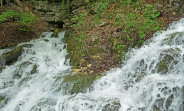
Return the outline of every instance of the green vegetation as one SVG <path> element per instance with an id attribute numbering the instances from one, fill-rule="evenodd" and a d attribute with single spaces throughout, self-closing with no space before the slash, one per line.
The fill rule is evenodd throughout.
<path id="1" fill-rule="evenodd" d="M 3 99 L 4 101 L 4 97 L 0 97 L 0 104 Z"/>
<path id="2" fill-rule="evenodd" d="M 86 90 L 90 88 L 93 83 L 100 75 L 94 75 L 96 74 L 92 75 L 78 74 L 74 75 L 66 75 L 64 78 L 64 79 L 59 88 L 58 91 L 60 91 L 60 90 L 64 92 L 62 93 L 68 94 L 66 93 L 73 94 L 78 93 L 82 93 L 86 92 Z M 55 81 L 58 82 L 56 81 L 61 80 L 59 78 Z"/>
<path id="3" fill-rule="evenodd" d="M 140 47 L 144 42 L 147 39 L 155 32 L 161 29 L 162 28 L 165 21 L 164 19 L 159 17 L 160 16 L 160 12 L 151 4 L 144 0 L 139 1 L 137 0 L 101 0 L 97 1 L 92 4 L 88 4 L 88 8 L 83 10 L 82 10 L 80 14 L 75 16 L 71 19 L 75 24 L 71 26 L 75 31 L 72 36 L 73 36 L 75 40 L 70 41 L 71 43 L 75 43 L 76 49 L 72 50 L 68 50 L 69 52 L 72 51 L 73 55 L 71 55 L 75 60 L 79 60 L 87 55 L 91 55 L 88 49 L 96 47 L 99 44 L 100 46 L 101 38 L 104 35 L 97 31 L 104 27 L 108 27 L 108 34 L 104 34 L 105 37 L 106 35 L 106 47 L 111 47 L 107 52 L 112 52 L 114 56 L 115 55 L 119 55 L 118 56 L 121 60 L 123 59 L 125 54 L 129 48 L 138 47 Z M 99 39 L 92 40 L 95 38 L 91 37 L 91 32 L 92 32 L 96 30 L 96 35 L 100 35 L 101 36 L 97 38 Z M 98 6 L 97 10 L 92 12 L 95 12 L 93 13 L 87 13 L 93 10 L 94 6 Z M 77 52 L 73 51 L 77 49 Z M 89 41 L 94 41 L 93 42 L 89 42 Z"/>
<path id="4" fill-rule="evenodd" d="M 37 17 L 34 16 L 27 13 L 17 12 L 19 11 L 13 10 L 7 10 L 7 11 L 2 13 L 0 16 L 0 24 L 2 23 L 16 21 L 18 26 L 20 27 L 18 29 L 25 32 L 29 32 L 30 31 L 29 28 L 30 27 L 34 24 L 37 18 Z"/>

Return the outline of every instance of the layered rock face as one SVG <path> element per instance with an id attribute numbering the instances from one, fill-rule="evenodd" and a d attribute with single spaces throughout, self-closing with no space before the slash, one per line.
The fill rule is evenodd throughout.
<path id="1" fill-rule="evenodd" d="M 34 10 L 40 14 L 40 18 L 42 18 L 45 22 L 49 23 L 48 24 L 51 28 L 51 30 L 55 30 L 53 29 L 57 27 L 60 28 L 67 28 L 72 24 L 70 19 L 75 15 L 75 14 L 81 7 L 86 5 L 87 3 L 95 1 L 95 0 L 86 1 L 84 0 L 53 0 L 55 1 L 50 0 L 46 1 L 40 0 L 36 1 L 31 1 L 32 6 Z"/>

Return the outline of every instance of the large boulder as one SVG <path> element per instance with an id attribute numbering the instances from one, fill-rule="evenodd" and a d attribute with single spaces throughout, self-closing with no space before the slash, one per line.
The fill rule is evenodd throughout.
<path id="1" fill-rule="evenodd" d="M 91 86 L 96 79 L 98 79 L 99 75 L 94 75 L 96 74 L 91 75 L 83 74 L 76 74 L 74 75 L 68 75 L 64 76 L 64 79 L 62 83 L 61 83 L 59 88 L 58 91 L 61 91 L 66 94 L 69 94 L 82 93 L 86 92 L 87 89 L 90 89 Z M 59 80 L 61 79 L 57 79 L 56 83 Z"/>

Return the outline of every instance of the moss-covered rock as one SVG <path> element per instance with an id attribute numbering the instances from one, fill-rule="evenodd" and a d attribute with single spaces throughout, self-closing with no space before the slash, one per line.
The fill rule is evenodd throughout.
<path id="1" fill-rule="evenodd" d="M 111 101 L 111 102 L 107 104 L 103 107 L 102 111 L 119 111 L 119 109 L 121 106 L 120 101 Z"/>
<path id="2" fill-rule="evenodd" d="M 158 70 L 157 71 L 158 73 L 162 73 L 163 74 L 168 72 L 168 68 L 167 61 L 165 60 L 160 61 L 157 65 L 158 65 Z"/>
<path id="3" fill-rule="evenodd" d="M 162 74 L 166 74 L 169 70 L 170 69 L 172 69 L 176 63 L 177 64 L 179 62 L 176 58 L 180 56 L 179 53 L 181 50 L 178 48 L 174 48 L 176 49 L 170 48 L 172 49 L 163 50 L 160 56 L 160 60 L 156 66 L 157 72 Z"/>
<path id="4" fill-rule="evenodd" d="M 9 52 L 7 52 L 1 55 L 3 56 L 0 57 L 0 61 L 3 61 L 4 63 L 4 65 L 10 65 L 18 60 L 18 57 L 21 56 L 22 52 L 23 52 L 23 48 L 26 47 L 30 47 L 33 45 L 31 44 L 23 44 L 25 45 L 21 45 L 17 47 L 13 48 L 13 50 Z"/>
<path id="5" fill-rule="evenodd" d="M 59 34 L 60 30 L 59 28 L 56 28 L 52 34 L 51 37 L 58 37 L 58 32 Z"/>
<path id="6" fill-rule="evenodd" d="M 70 54 L 66 56 L 69 58 L 71 58 L 71 60 L 70 60 L 72 65 L 77 66 L 81 65 L 80 64 L 80 60 L 81 56 L 80 52 L 81 54 L 82 48 L 81 50 L 79 43 L 80 45 L 79 41 L 74 38 L 71 34 L 72 33 L 67 31 L 65 35 L 65 40 L 67 44 L 67 50 L 69 53 Z"/>
<path id="7" fill-rule="evenodd" d="M 13 78 L 20 78 L 22 75 L 22 71 L 25 70 L 26 67 L 32 64 L 31 62 L 25 62 L 21 64 L 20 64 L 14 73 Z"/>
<path id="8" fill-rule="evenodd" d="M 82 93 L 86 92 L 86 90 L 90 88 L 93 83 L 96 79 L 97 76 L 100 76 L 98 75 L 94 75 L 96 74 L 92 75 L 76 74 L 74 75 L 67 75 L 65 76 L 63 81 L 59 89 L 60 90 L 64 93 L 66 94 L 69 93 L 69 94 Z"/>
<path id="9" fill-rule="evenodd" d="M 172 34 L 171 33 L 168 43 L 168 45 L 173 45 L 174 44 L 179 45 L 183 44 L 182 36 L 184 35 L 184 32 L 177 32 Z"/>
<path id="10" fill-rule="evenodd" d="M 5 99 L 5 98 L 0 96 L 0 104 L 1 102 L 1 101 Z"/>
<path id="11" fill-rule="evenodd" d="M 35 64 L 32 69 L 31 72 L 31 74 L 33 74 L 37 73 L 37 65 Z"/>

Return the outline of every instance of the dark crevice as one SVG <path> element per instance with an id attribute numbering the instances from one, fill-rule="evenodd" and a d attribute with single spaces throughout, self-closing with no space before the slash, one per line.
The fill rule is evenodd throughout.
<path id="1" fill-rule="evenodd" d="M 52 22 L 48 22 L 49 26 L 49 27 L 58 28 L 62 29 L 64 24 L 65 23 L 61 21 L 57 22 L 51 21 Z"/>

